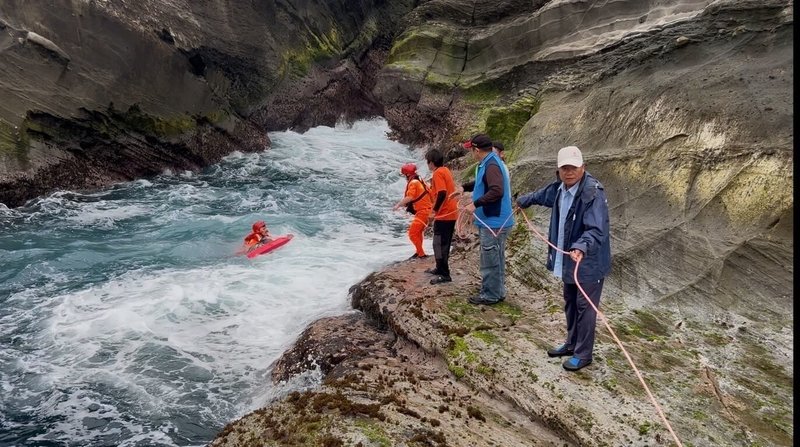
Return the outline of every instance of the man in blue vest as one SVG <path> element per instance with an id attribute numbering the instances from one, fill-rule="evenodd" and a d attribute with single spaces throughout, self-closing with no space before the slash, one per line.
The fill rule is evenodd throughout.
<path id="1" fill-rule="evenodd" d="M 480 240 L 480 268 L 482 281 L 479 295 L 468 298 L 470 303 L 490 305 L 495 304 L 505 299 L 506 292 L 505 281 L 505 248 L 508 232 L 514 224 L 509 173 L 504 164 L 493 150 L 493 144 L 489 137 L 483 134 L 478 134 L 464 144 L 465 148 L 472 150 L 475 157 L 479 161 L 472 196 L 473 202 L 466 206 L 466 210 L 475 214 L 475 223 L 478 227 Z"/>
<path id="2" fill-rule="evenodd" d="M 550 357 L 571 356 L 562 365 L 566 370 L 577 371 L 591 363 L 595 337 L 596 313 L 579 291 L 573 275 L 576 263 L 580 261 L 577 279 L 595 306 L 599 307 L 604 278 L 609 274 L 611 261 L 609 233 L 610 229 L 607 200 L 602 184 L 586 171 L 581 152 L 576 146 L 568 146 L 559 150 L 557 158 L 558 180 L 536 191 L 517 198 L 517 205 L 522 208 L 537 205 L 552 208 L 548 240 L 553 244 L 570 254 L 566 255 L 555 251 L 551 246 L 548 252 L 547 268 L 563 281 L 563 292 L 567 325 L 567 336 L 564 345 L 547 351 Z"/>

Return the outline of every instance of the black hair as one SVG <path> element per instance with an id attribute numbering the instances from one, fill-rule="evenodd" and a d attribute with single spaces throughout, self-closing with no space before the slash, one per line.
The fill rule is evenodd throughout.
<path id="1" fill-rule="evenodd" d="M 437 149 L 431 149 L 425 154 L 425 158 L 427 162 L 433 163 L 436 168 L 444 166 L 444 157 L 441 151 Z"/>

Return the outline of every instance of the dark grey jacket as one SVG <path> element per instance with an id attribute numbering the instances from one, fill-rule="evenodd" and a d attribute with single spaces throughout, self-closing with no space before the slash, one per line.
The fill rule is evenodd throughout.
<path id="1" fill-rule="evenodd" d="M 596 281 L 609 275 L 611 265 L 610 244 L 610 227 L 607 201 L 602 184 L 587 172 L 581 180 L 574 199 L 565 221 L 564 244 L 568 251 L 575 249 L 581 250 L 584 254 L 578 273 L 578 281 L 582 283 Z M 562 182 L 558 180 L 538 190 L 519 197 L 517 203 L 522 209 L 534 205 L 538 205 L 552 208 L 548 238 L 553 245 L 557 245 L 558 235 L 560 192 L 560 186 Z M 570 284 L 574 283 L 573 275 L 575 264 L 569 256 L 558 253 L 549 246 L 547 268 L 553 270 L 556 255 L 563 255 L 563 281 Z"/>

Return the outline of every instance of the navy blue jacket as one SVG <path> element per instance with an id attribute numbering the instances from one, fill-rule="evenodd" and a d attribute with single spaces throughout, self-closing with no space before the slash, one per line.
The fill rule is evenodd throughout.
<path id="1" fill-rule="evenodd" d="M 610 244 L 610 227 L 607 201 L 602 184 L 587 172 L 581 180 L 571 207 L 566 216 L 564 236 L 564 244 L 568 251 L 575 249 L 581 250 L 584 254 L 578 273 L 578 281 L 582 283 L 598 281 L 609 274 L 611 265 Z M 522 209 L 534 205 L 538 205 L 552 208 L 548 238 L 553 245 L 557 245 L 558 235 L 560 192 L 562 182 L 558 180 L 538 190 L 519 197 L 517 203 Z M 555 255 L 563 256 L 563 281 L 570 284 L 574 283 L 573 275 L 575 264 L 569 256 L 558 253 L 549 246 L 547 265 L 548 270 L 552 271 L 554 267 Z"/>

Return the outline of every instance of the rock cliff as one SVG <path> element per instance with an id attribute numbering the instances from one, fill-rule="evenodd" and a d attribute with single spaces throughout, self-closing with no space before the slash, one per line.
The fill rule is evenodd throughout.
<path id="1" fill-rule="evenodd" d="M 164 170 L 196 169 L 215 162 L 232 151 L 259 151 L 270 144 L 265 131 L 292 127 L 301 130 L 313 125 L 335 123 L 338 119 L 380 115 L 381 109 L 370 93 L 395 29 L 393 19 L 411 9 L 411 2 L 354 1 L 269 1 L 241 2 L 148 0 L 133 2 L 111 2 L 95 0 L 32 2 L 9 0 L 0 5 L 0 202 L 11 207 L 56 189 L 83 189 L 160 173 Z"/>

